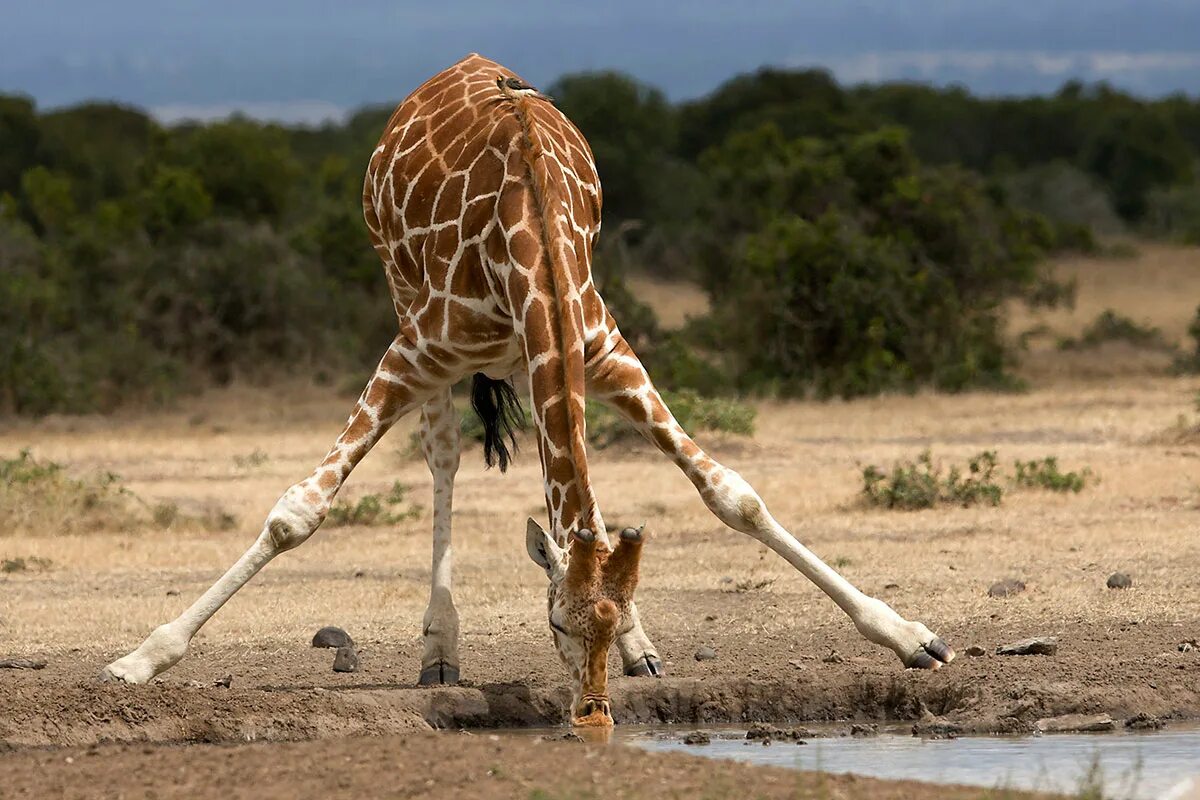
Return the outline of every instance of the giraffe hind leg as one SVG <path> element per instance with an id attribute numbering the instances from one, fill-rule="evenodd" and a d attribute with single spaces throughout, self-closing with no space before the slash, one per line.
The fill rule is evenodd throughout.
<path id="1" fill-rule="evenodd" d="M 397 337 L 377 367 L 332 449 L 311 476 L 289 488 L 274 506 L 255 542 L 222 577 L 176 619 L 155 629 L 137 649 L 108 665 L 101 673 L 102 680 L 136 684 L 145 683 L 182 659 L 194 635 L 211 616 L 275 556 L 305 542 L 322 522 L 334 498 L 351 471 L 395 421 L 447 384 L 445 378 L 427 374 L 410 329 Z"/>
<path id="2" fill-rule="evenodd" d="M 430 599 L 424 615 L 422 628 L 424 648 L 418 683 L 422 685 L 455 684 L 460 677 L 458 648 L 459 618 L 452 598 L 451 583 L 452 560 L 451 537 L 453 488 L 460 457 L 459 419 L 448 387 L 422 406 L 420 434 L 421 448 L 433 478 L 433 531 Z"/>

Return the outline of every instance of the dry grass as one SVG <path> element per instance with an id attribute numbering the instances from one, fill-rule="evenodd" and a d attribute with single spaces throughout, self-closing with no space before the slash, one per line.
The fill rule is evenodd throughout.
<path id="1" fill-rule="evenodd" d="M 1109 623 L 1142 618 L 1189 621 L 1200 618 L 1195 566 L 1200 560 L 1200 452 L 1195 443 L 1148 445 L 1147 439 L 1190 410 L 1200 379 L 1148 376 L 1141 362 L 1126 375 L 1098 380 L 1093 373 L 1046 370 L 1028 394 L 918 395 L 823 403 L 762 403 L 755 437 L 707 439 L 718 458 L 742 472 L 787 527 L 856 583 L 942 631 L 965 631 L 995 610 L 984 591 L 992 580 L 1017 574 L 1031 589 L 1005 605 L 1013 619 Z M 0 454 L 10 456 L 26 446 L 80 475 L 102 469 L 120 474 L 129 488 L 151 503 L 220 507 L 242 522 L 233 532 L 161 532 L 147 526 L 105 533 L 66 532 L 53 538 L 16 527 L 0 538 L 0 559 L 48 559 L 54 570 L 0 575 L 3 637 L 24 652 L 120 653 L 178 611 L 243 551 L 278 495 L 321 460 L 353 400 L 298 386 L 261 390 L 234 388 L 190 401 L 174 412 L 13 424 L 0 431 Z M 342 496 L 387 492 L 396 479 L 414 487 L 410 499 L 426 508 L 420 517 L 390 526 L 321 531 L 309 544 L 280 558 L 214 619 L 197 640 L 271 647 L 303 640 L 319 625 L 344 620 L 362 641 L 415 641 L 426 597 L 429 565 L 430 480 L 423 464 L 402 454 L 413 422 L 407 419 L 359 466 Z M 591 473 L 610 524 L 647 522 L 650 534 L 639 597 L 649 629 L 670 625 L 685 631 L 703 623 L 688 614 L 689 593 L 743 583 L 772 599 L 773 613 L 717 621 L 721 633 L 790 638 L 798 649 L 813 648 L 822 630 L 847 626 L 839 610 L 765 548 L 724 528 L 705 510 L 688 482 L 669 463 L 647 449 L 613 449 L 598 454 Z M 528 446 L 508 475 L 483 469 L 478 451 L 466 454 L 456 490 L 455 581 L 466 652 L 483 637 L 504 636 L 540 649 L 549 670 L 556 668 L 544 639 L 544 580 L 523 551 L 524 518 L 543 509 L 534 447 Z M 1003 463 L 1057 455 L 1063 464 L 1094 469 L 1104 482 L 1079 494 L 1017 492 L 1001 506 L 903 513 L 863 510 L 856 503 L 863 465 L 912 457 L 926 446 L 953 461 L 996 448 Z M 1187 263 L 1193 252 L 1147 247 L 1137 262 L 1068 262 L 1081 275 L 1080 309 L 1046 320 L 1072 334 L 1107 304 L 1176 336 L 1200 297 L 1200 272 Z M 1106 593 L 1103 578 L 1118 568 L 1135 576 L 1137 591 Z M 891 658 L 863 643 L 866 658 Z"/>

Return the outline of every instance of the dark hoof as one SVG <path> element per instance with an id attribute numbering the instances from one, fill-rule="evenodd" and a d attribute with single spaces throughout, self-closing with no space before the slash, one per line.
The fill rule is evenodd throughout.
<path id="1" fill-rule="evenodd" d="M 460 675 L 458 667 L 443 662 L 439 662 L 422 669 L 419 678 L 419 685 L 425 686 L 442 685 L 451 685 L 459 683 Z"/>
<path id="2" fill-rule="evenodd" d="M 573 534 L 575 538 L 584 543 L 589 544 L 593 543 L 595 540 L 595 536 L 594 532 L 586 528 L 581 528 Z"/>
<path id="3" fill-rule="evenodd" d="M 621 531 L 620 536 L 622 540 L 636 543 L 641 541 L 643 537 L 643 532 L 641 528 L 627 527 Z"/>
<path id="4" fill-rule="evenodd" d="M 936 638 L 912 655 L 905 667 L 912 669 L 924 669 L 933 670 L 951 662 L 955 656 L 955 651 L 940 638 Z"/>
<path id="5" fill-rule="evenodd" d="M 660 677 L 666 672 L 662 662 L 656 657 L 647 655 L 643 657 L 630 666 L 626 668 L 625 674 L 634 677 Z"/>

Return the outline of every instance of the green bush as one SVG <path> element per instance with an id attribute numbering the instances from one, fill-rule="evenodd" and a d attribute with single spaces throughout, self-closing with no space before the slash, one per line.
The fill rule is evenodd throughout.
<path id="1" fill-rule="evenodd" d="M 1059 341 L 1059 348 L 1065 350 L 1094 348 L 1111 341 L 1123 341 L 1138 347 L 1154 349 L 1171 349 L 1158 328 L 1141 324 L 1110 309 L 1104 309 L 1084 330 L 1078 339 L 1066 338 Z"/>
<path id="2" fill-rule="evenodd" d="M 1040 488 L 1052 491 L 1079 493 L 1089 481 L 1094 479 L 1094 473 L 1088 468 L 1078 471 L 1063 472 L 1059 469 L 1056 457 L 1046 457 L 1039 460 L 1022 461 L 1018 460 L 1014 462 L 1014 482 L 1017 486 L 1025 488 Z"/>
<path id="3" fill-rule="evenodd" d="M 329 527 L 370 526 L 394 525 L 420 516 L 422 510 L 420 506 L 408 504 L 407 497 L 409 487 L 397 480 L 387 495 L 382 495 L 377 493 L 365 494 L 354 503 L 344 500 L 336 501 L 328 512 L 325 523 Z"/>
<path id="4" fill-rule="evenodd" d="M 915 461 L 897 461 L 887 473 L 872 465 L 862 470 L 862 496 L 868 505 L 890 509 L 915 510 L 930 508 L 940 505 L 955 505 L 966 507 L 978 504 L 999 505 L 1004 490 L 996 481 L 995 472 L 997 464 L 995 451 L 983 451 L 969 460 L 965 471 L 954 464 L 945 475 L 940 464 L 935 465 L 930 450 L 920 453 Z"/>
<path id="5" fill-rule="evenodd" d="M 1191 185 L 1156 189 L 1150 192 L 1147 199 L 1147 209 L 1142 221 L 1142 230 L 1149 235 L 1172 240 L 1189 245 L 1200 245 L 1200 185 Z"/>
<path id="6" fill-rule="evenodd" d="M 925 169 L 916 163 L 903 132 L 892 128 L 828 143 L 811 140 L 785 140 L 777 130 L 769 127 L 736 136 L 704 157 L 719 201 L 712 210 L 712 223 L 721 235 L 712 239 L 705 280 L 714 307 L 706 339 L 722 346 L 734 385 L 746 390 L 854 396 L 931 384 L 945 390 L 1016 385 L 1008 370 L 1013 357 L 1002 334 L 1002 305 L 1008 298 L 1055 298 L 1054 284 L 1039 266 L 1039 258 L 1053 238 L 1045 221 L 1000 204 L 977 177 L 956 168 Z"/>

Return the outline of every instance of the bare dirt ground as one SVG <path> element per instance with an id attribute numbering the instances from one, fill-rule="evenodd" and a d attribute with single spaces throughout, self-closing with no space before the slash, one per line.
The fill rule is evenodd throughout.
<path id="1" fill-rule="evenodd" d="M 1200 443 L 1155 438 L 1192 410 L 1200 379 L 1165 376 L 1161 356 L 1119 345 L 1065 354 L 1043 341 L 1028 357 L 1028 393 L 903 396 L 834 403 L 762 403 L 755 437 L 700 435 L 701 443 L 754 484 L 780 521 L 858 586 L 941 633 L 961 655 L 938 673 L 905 672 L 891 655 L 863 641 L 838 609 L 773 553 L 711 518 L 687 481 L 649 447 L 614 447 L 595 454 L 593 478 L 609 526 L 646 522 L 650 534 L 638 598 L 645 627 L 668 663 L 669 678 L 615 680 L 614 713 L 619 723 L 899 719 L 950 724 L 964 730 L 1025 730 L 1039 718 L 1075 711 L 1200 719 L 1200 650 L 1180 651 L 1179 643 L 1200 638 Z M 443 728 L 561 723 L 567 689 L 544 623 L 544 579 L 523 550 L 524 517 L 544 514 L 536 459 L 528 447 L 507 475 L 484 470 L 477 449 L 464 456 L 455 501 L 455 597 L 462 621 L 462 687 L 416 689 L 429 567 L 429 478 L 423 463 L 406 452 L 412 422 L 402 422 L 353 474 L 344 497 L 387 491 L 399 479 L 424 511 L 396 526 L 324 528 L 303 547 L 278 558 L 204 628 L 184 662 L 144 688 L 98 685 L 95 674 L 201 593 L 249 544 L 279 493 L 318 463 L 353 402 L 328 389 L 297 387 L 233 388 L 187 401 L 172 411 L 11 423 L 0 429 L 0 456 L 28 447 L 78 474 L 112 470 L 140 497 L 194 511 L 217 508 L 238 520 L 229 532 L 146 529 L 67 535 L 30 526 L 0 533 L 0 559 L 26 559 L 33 567 L 0 575 L 0 656 L 47 659 L 41 671 L 0 670 L 0 750 L 7 791 L 75 796 L 127 787 L 135 797 L 158 775 L 159 796 L 207 796 L 217 767 L 249 780 L 262 796 L 289 796 L 292 775 L 267 784 L 262 760 L 304 762 L 293 778 L 353 792 L 361 776 L 319 766 L 360 762 L 398 794 L 420 795 L 424 772 L 382 768 L 415 757 L 426 767 L 437 750 L 483 768 L 488 744 L 420 738 L 326 741 Z M 1101 480 L 1078 495 L 1011 490 L 1000 506 L 905 512 L 868 510 L 859 502 L 862 466 L 913 457 L 926 446 L 947 463 L 993 448 L 1007 470 L 1014 460 L 1056 455 L 1063 469 L 1091 468 Z M 1043 321 L 1058 335 L 1074 335 L 1109 305 L 1180 340 L 1200 295 L 1198 251 L 1151 247 L 1135 260 L 1063 263 L 1080 281 L 1079 310 L 1017 317 L 1014 333 Z M 546 791 L 561 792 L 573 775 L 608 780 L 604 764 L 628 764 L 634 778 L 611 784 L 619 796 L 659 793 L 662 783 L 719 772 L 768 796 L 808 791 L 802 779 L 757 772 L 597 750 L 586 766 L 554 776 Z M 528 795 L 542 755 L 566 746 L 502 743 L 496 756 L 512 784 L 486 795 Z M 313 631 L 325 624 L 341 625 L 361 644 L 361 671 L 335 675 L 330 652 L 308 647 Z M 1059 637 L 1056 656 L 1001 657 L 997 645 L 1035 635 Z M 312 739 L 322 744 L 99 748 L 104 742 L 215 743 Z M 1011 576 L 1026 582 L 1027 591 L 1002 600 L 987 595 L 991 583 Z M 1132 589 L 1107 590 L 1105 578 L 1118 569 L 1133 576 Z M 834 782 L 831 796 L 863 795 L 867 784 Z M 692 654 L 707 644 L 719 658 L 698 663 Z M 230 674 L 230 689 L 212 685 Z M 965 656 L 973 644 L 988 654 Z"/>

